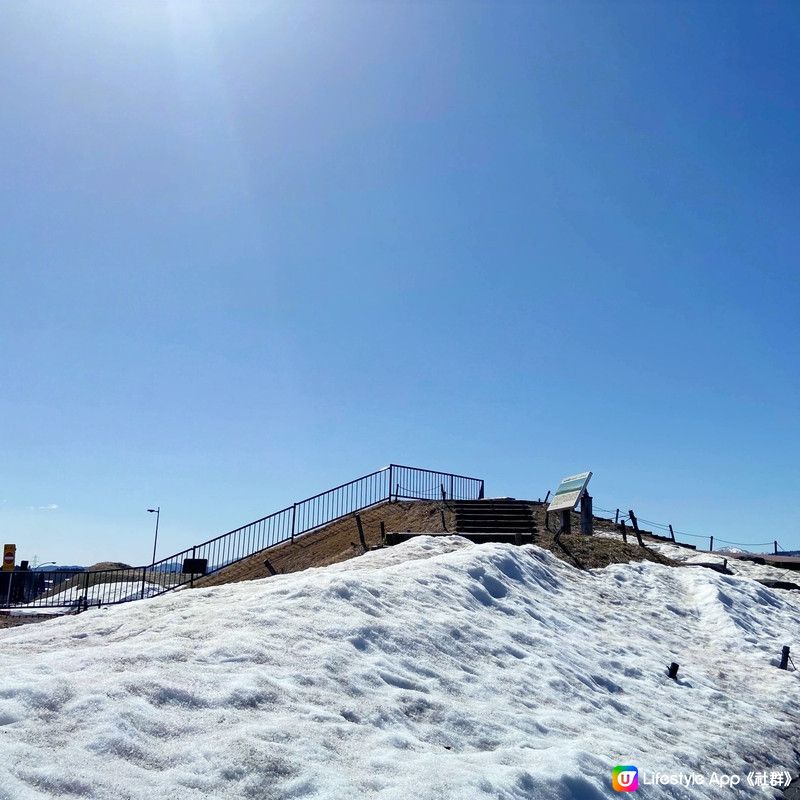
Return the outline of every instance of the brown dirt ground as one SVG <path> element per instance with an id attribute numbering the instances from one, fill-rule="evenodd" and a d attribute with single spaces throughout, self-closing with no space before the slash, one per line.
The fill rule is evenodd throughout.
<path id="1" fill-rule="evenodd" d="M 9 628 L 31 623 L 44 622 L 51 619 L 59 618 L 53 615 L 35 615 L 18 616 L 0 615 L 0 629 Z"/>

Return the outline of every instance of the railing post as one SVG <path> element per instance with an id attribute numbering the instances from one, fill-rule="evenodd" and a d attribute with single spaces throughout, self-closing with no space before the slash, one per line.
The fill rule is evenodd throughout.
<path id="1" fill-rule="evenodd" d="M 452 501 L 454 498 L 454 478 L 452 474 L 451 474 L 449 478 L 449 496 Z"/>
<path id="2" fill-rule="evenodd" d="M 388 500 L 391 504 L 392 500 L 392 484 L 393 466 L 395 465 L 389 464 L 388 488 Z"/>
<path id="3" fill-rule="evenodd" d="M 193 546 L 192 551 L 192 561 L 196 560 L 196 546 Z M 190 588 L 193 588 L 194 572 L 190 573 Z"/>
<path id="4" fill-rule="evenodd" d="M 481 479 L 480 483 L 479 498 L 477 499 L 484 499 L 484 481 L 485 480 Z"/>
<path id="5" fill-rule="evenodd" d="M 146 568 L 144 565 L 142 568 L 142 580 L 141 595 L 141 599 L 144 599 L 145 595 L 146 572 Z"/>
<path id="6" fill-rule="evenodd" d="M 774 554 L 777 555 L 778 553 L 778 543 L 776 539 L 774 542 Z"/>
<path id="7" fill-rule="evenodd" d="M 87 571 L 84 575 L 84 582 L 83 609 L 84 611 L 88 610 L 88 601 L 89 579 L 89 572 Z"/>
<path id="8" fill-rule="evenodd" d="M 674 543 L 675 541 L 675 536 L 674 532 L 673 527 L 670 523 L 669 528 L 671 539 Z"/>
<path id="9" fill-rule="evenodd" d="M 296 527 L 296 511 L 297 505 L 295 502 L 292 509 L 292 522 L 291 537 L 291 541 L 294 542 L 295 533 Z"/>
<path id="10" fill-rule="evenodd" d="M 714 548 L 713 546 L 714 538 L 715 537 L 711 536 L 710 535 L 709 552 L 712 552 Z"/>

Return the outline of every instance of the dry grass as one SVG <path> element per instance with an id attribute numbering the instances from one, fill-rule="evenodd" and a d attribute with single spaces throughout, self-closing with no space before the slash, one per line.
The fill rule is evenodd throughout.
<path id="1" fill-rule="evenodd" d="M 632 531 L 627 544 L 621 541 L 605 537 L 587 536 L 580 534 L 580 515 L 573 512 L 571 519 L 571 529 L 573 533 L 563 535 L 556 541 L 554 534 L 546 529 L 544 505 L 532 504 L 538 531 L 535 543 L 565 561 L 581 569 L 601 568 L 613 564 L 637 561 L 646 561 L 673 566 L 674 562 L 647 547 L 646 542 L 647 536 L 643 534 L 644 547 L 640 547 Z M 618 532 L 613 522 L 599 518 L 594 518 L 593 527 L 596 532 Z M 551 526 L 556 522 L 552 519 Z"/>
<path id="2" fill-rule="evenodd" d="M 216 573 L 195 581 L 195 586 L 212 586 L 233 582 L 263 578 L 273 574 L 265 563 L 267 559 L 275 573 L 289 573 L 312 567 L 319 567 L 346 560 L 362 553 L 355 517 L 349 516 L 297 538 L 294 543 L 288 542 L 262 551 Z M 380 522 L 384 522 L 386 531 L 453 532 L 455 528 L 455 516 L 448 506 L 440 501 L 401 501 L 392 503 L 384 502 L 360 512 L 368 547 L 380 545 Z"/>

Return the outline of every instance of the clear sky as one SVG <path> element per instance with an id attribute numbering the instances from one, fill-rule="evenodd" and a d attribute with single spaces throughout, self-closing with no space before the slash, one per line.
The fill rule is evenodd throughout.
<path id="1" fill-rule="evenodd" d="M 564 475 L 591 468 L 596 505 L 634 507 L 641 516 L 724 539 L 800 546 L 798 518 L 800 242 L 800 13 L 795 2 L 235 2 L 9 2 L 0 4 L 0 538 L 19 544 L 18 557 L 83 564 L 105 558 L 143 564 L 152 548 L 152 506 L 162 506 L 160 556 L 190 545 L 393 461 L 485 477 L 488 495 L 541 496 Z"/>

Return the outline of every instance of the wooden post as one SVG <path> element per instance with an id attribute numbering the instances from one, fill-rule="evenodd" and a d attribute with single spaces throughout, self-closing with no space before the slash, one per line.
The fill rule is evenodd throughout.
<path id="1" fill-rule="evenodd" d="M 790 646 L 783 646 L 779 668 L 783 670 L 788 670 L 788 663 L 790 650 Z"/>
<path id="2" fill-rule="evenodd" d="M 638 526 L 638 522 L 634 513 L 632 509 L 629 509 L 629 514 L 631 521 L 638 543 L 640 547 L 644 547 L 644 546 Z"/>
<path id="3" fill-rule="evenodd" d="M 620 528 L 623 540 L 624 543 L 627 544 L 627 536 L 626 525 L 624 520 L 622 520 L 620 524 Z"/>
<path id="4" fill-rule="evenodd" d="M 440 487 L 441 497 L 444 502 L 447 498 L 447 494 L 443 483 L 440 483 Z"/>
<path id="5" fill-rule="evenodd" d="M 709 552 L 712 552 L 714 548 L 713 547 L 714 537 L 712 536 L 710 536 Z"/>
<path id="6" fill-rule="evenodd" d="M 593 528 L 592 497 L 585 491 L 581 499 L 581 533 L 585 535 L 593 535 Z"/>
<path id="7" fill-rule="evenodd" d="M 619 514 L 620 510 L 618 507 L 616 510 L 615 520 L 615 524 L 618 524 L 619 520 Z"/>
<path id="8" fill-rule="evenodd" d="M 777 555 L 778 553 L 778 543 L 776 539 L 774 542 L 774 554 Z"/>
<path id="9" fill-rule="evenodd" d="M 561 514 L 561 526 L 560 533 L 569 535 L 571 532 L 571 513 L 569 509 L 562 509 Z"/>
<path id="10" fill-rule="evenodd" d="M 270 574 L 274 576 L 276 574 L 276 570 L 275 569 L 269 560 L 270 559 L 265 559 L 264 564 Z"/>
<path id="11" fill-rule="evenodd" d="M 384 547 L 386 544 L 386 537 L 385 524 L 383 520 L 380 521 L 380 528 L 381 542 Z"/>
<path id="12" fill-rule="evenodd" d="M 550 490 L 548 490 L 543 502 L 545 503 L 543 504 L 547 504 L 549 498 L 551 493 Z"/>
<path id="13" fill-rule="evenodd" d="M 673 529 L 673 525 L 669 524 L 669 528 L 671 539 L 674 543 L 675 541 L 675 537 Z"/>
<path id="14" fill-rule="evenodd" d="M 361 518 L 359 514 L 355 514 L 355 520 L 357 525 L 359 538 L 364 552 L 366 552 L 368 548 L 367 547 Z"/>

